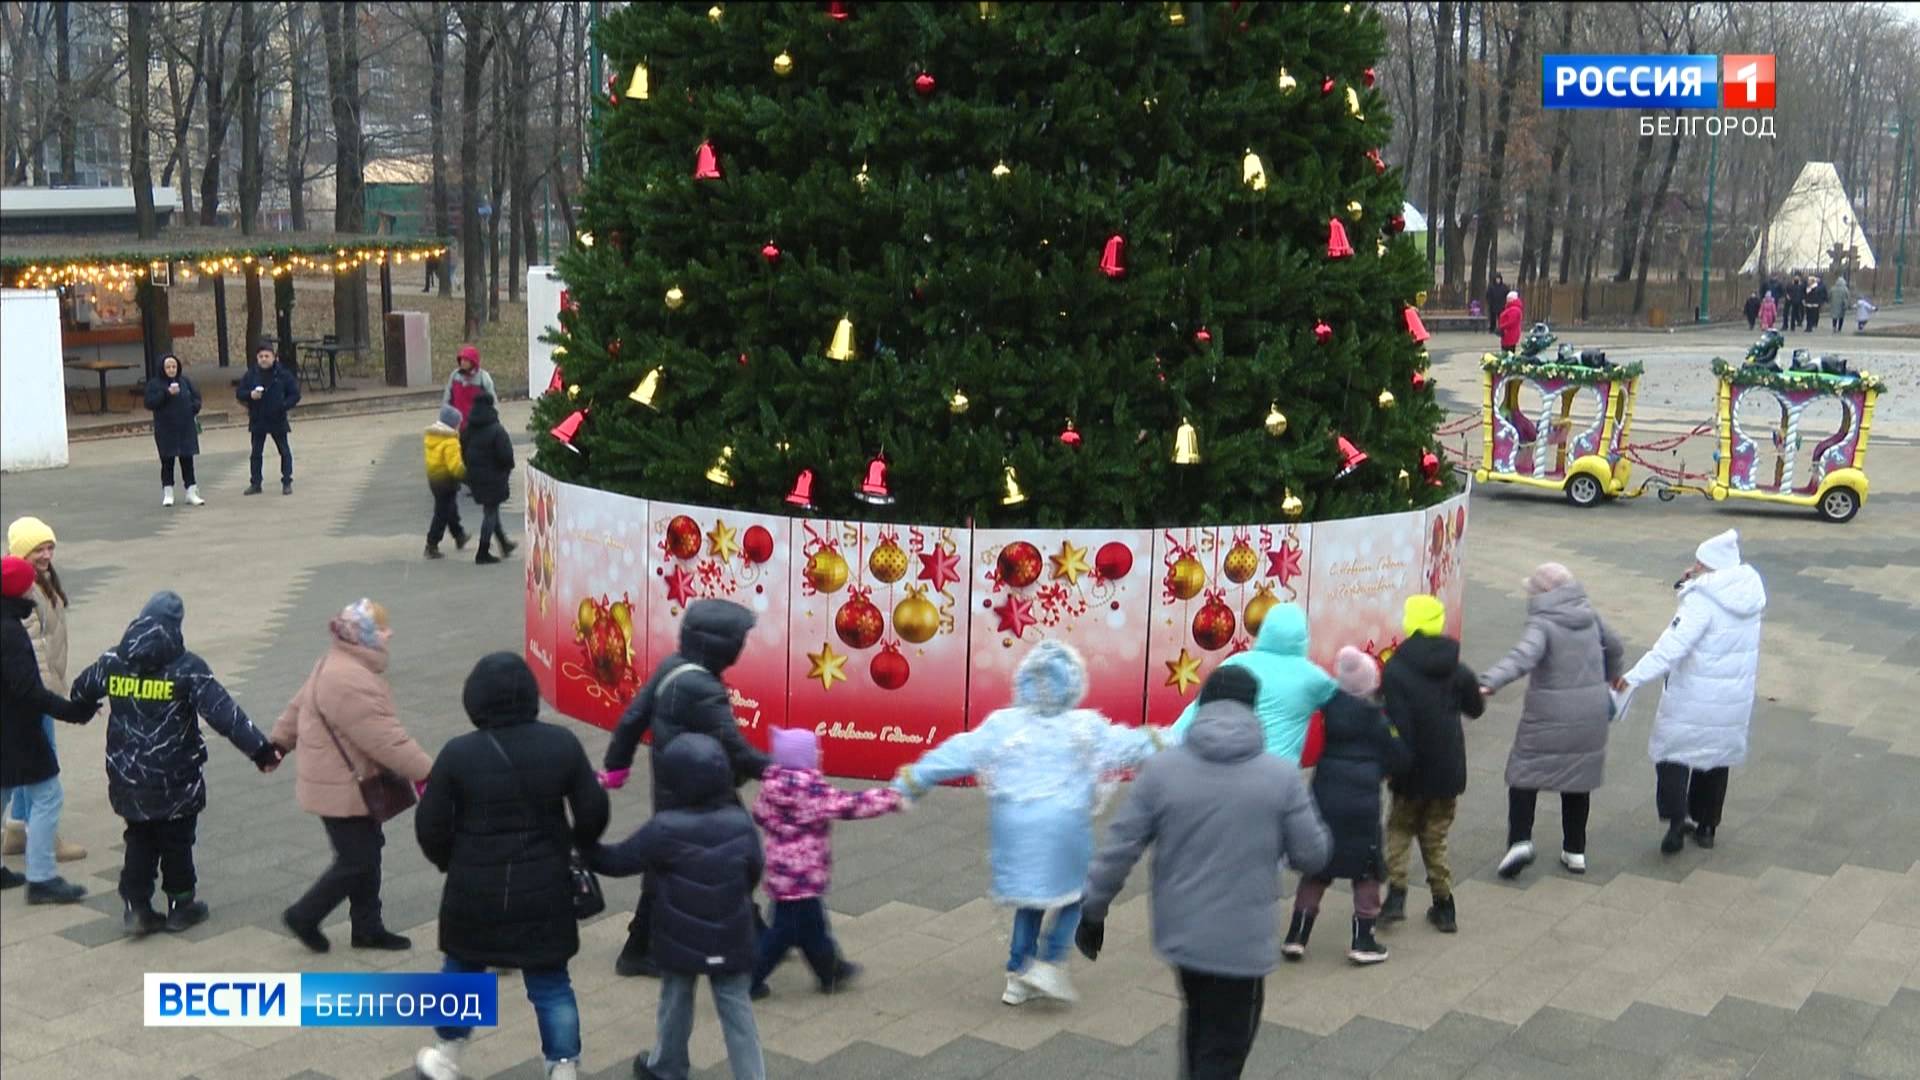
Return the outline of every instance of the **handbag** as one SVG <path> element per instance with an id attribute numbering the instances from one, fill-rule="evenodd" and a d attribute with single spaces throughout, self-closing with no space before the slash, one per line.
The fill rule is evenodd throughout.
<path id="1" fill-rule="evenodd" d="M 606 903 L 600 882 L 596 874 L 588 867 L 578 851 L 568 842 L 569 893 L 575 920 L 589 919 L 605 911 Z M 510 757 L 490 732 L 484 735 L 508 766 L 520 798 L 532 817 L 538 822 L 537 807 L 527 795 L 522 780 Z"/>
<path id="2" fill-rule="evenodd" d="M 310 686 L 309 693 L 315 714 L 327 732 L 354 780 L 370 815 L 376 823 L 383 824 L 415 805 L 417 797 L 410 782 L 375 762 L 367 773 L 356 769 L 341 740 L 318 706 L 317 693 Z M 316 684 L 325 663 L 324 659 L 313 677 Z"/>

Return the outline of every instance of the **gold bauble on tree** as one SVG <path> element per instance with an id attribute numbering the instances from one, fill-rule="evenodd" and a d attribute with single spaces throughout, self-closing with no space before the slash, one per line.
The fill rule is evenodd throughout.
<path id="1" fill-rule="evenodd" d="M 772 60 L 773 71 L 779 76 L 784 78 L 790 75 L 794 68 L 794 61 L 790 54 L 784 50 Z"/>
<path id="2" fill-rule="evenodd" d="M 970 406 L 970 401 L 961 389 L 956 388 L 948 402 L 949 410 L 953 415 L 960 415 L 966 413 Z"/>
<path id="3" fill-rule="evenodd" d="M 685 294 L 677 284 L 670 287 L 664 295 L 664 303 L 669 310 L 679 310 L 685 303 Z"/>
<path id="4" fill-rule="evenodd" d="M 1390 409 L 1394 407 L 1396 403 L 1395 395 L 1389 390 L 1383 389 L 1378 396 L 1376 400 L 1379 407 L 1383 409 Z"/>
<path id="5" fill-rule="evenodd" d="M 1349 217 L 1356 221 L 1363 219 L 1364 209 L 1363 204 L 1357 200 L 1351 200 L 1346 205 L 1346 210 Z"/>
<path id="6" fill-rule="evenodd" d="M 1424 307 L 1428 298 L 1428 294 L 1426 290 L 1421 290 L 1416 292 L 1415 297 L 1415 307 Z"/>
<path id="7" fill-rule="evenodd" d="M 1267 186 L 1267 179 L 1260 156 L 1249 149 L 1243 158 L 1243 183 L 1254 191 L 1264 191 Z"/>
<path id="8" fill-rule="evenodd" d="M 896 605 L 893 614 L 893 628 L 900 638 L 912 644 L 921 644 L 933 638 L 940 628 L 941 622 L 939 612 L 935 605 L 927 599 L 924 586 L 908 585 L 907 596 Z"/>
<path id="9" fill-rule="evenodd" d="M 1288 428 L 1288 418 L 1278 409 L 1277 402 L 1270 404 L 1270 409 L 1264 420 L 1265 429 L 1270 436 L 1277 437 L 1284 435 Z"/>
<path id="10" fill-rule="evenodd" d="M 1283 515 L 1289 520 L 1297 520 L 1302 516 L 1304 509 L 1304 503 L 1289 489 L 1283 489 L 1285 493 L 1281 506 Z"/>
<path id="11" fill-rule="evenodd" d="M 721 5 L 715 4 L 708 9 L 707 16 L 711 22 L 718 24 L 722 20 L 724 13 Z"/>
<path id="12" fill-rule="evenodd" d="M 1298 87 L 1298 81 L 1282 66 L 1277 77 L 1278 89 L 1283 93 L 1290 93 Z"/>
<path id="13" fill-rule="evenodd" d="M 1166 581 L 1169 590 L 1180 600 L 1189 600 L 1200 593 L 1206 582 L 1206 574 L 1202 565 L 1196 557 L 1191 554 L 1183 554 L 1168 570 Z"/>

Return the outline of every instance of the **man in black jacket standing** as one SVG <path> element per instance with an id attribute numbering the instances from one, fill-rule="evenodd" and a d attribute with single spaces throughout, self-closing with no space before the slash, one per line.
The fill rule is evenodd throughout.
<path id="1" fill-rule="evenodd" d="M 675 807 L 674 786 L 664 775 L 664 752 L 680 734 L 699 733 L 715 739 L 724 751 L 733 775 L 733 787 L 760 776 L 769 763 L 768 756 L 748 743 L 740 731 L 722 673 L 738 660 L 756 618 L 749 609 L 726 600 L 700 599 L 688 606 L 680 624 L 679 649 L 661 662 L 628 707 L 615 730 L 605 755 L 603 784 L 614 790 L 626 784 L 640 739 L 651 731 L 652 802 L 655 814 Z M 642 893 L 625 947 L 615 964 L 618 975 L 657 975 L 649 956 L 648 926 L 654 886 L 650 876 L 644 879 Z"/>
<path id="2" fill-rule="evenodd" d="M 1486 314 L 1490 333 L 1498 333 L 1498 317 L 1506 302 L 1507 294 L 1510 290 L 1497 270 L 1493 272 L 1484 297 Z"/>
<path id="3" fill-rule="evenodd" d="M 14 789 L 24 789 L 32 808 L 27 827 L 26 876 L 0 867 L 0 890 L 27 884 L 28 904 L 75 903 L 87 893 L 83 886 L 67 882 L 55 872 L 56 831 L 63 800 L 58 763 L 42 721 L 42 715 L 82 724 L 92 717 L 95 707 L 71 702 L 47 689 L 42 682 L 31 639 L 23 623 L 35 607 L 29 595 L 36 581 L 35 569 L 27 560 L 9 555 L 0 560 L 0 676 L 4 676 L 4 692 L 0 696 L 0 806 L 10 802 Z"/>
<path id="4" fill-rule="evenodd" d="M 259 494 L 262 490 L 264 444 L 269 436 L 273 439 L 280 459 L 283 496 L 292 492 L 293 460 L 289 442 L 290 426 L 288 414 L 300 401 L 301 393 L 298 377 L 279 363 L 272 345 L 262 342 L 255 347 L 255 362 L 235 385 L 235 398 L 248 408 L 251 443 L 249 485 L 243 495 Z"/>

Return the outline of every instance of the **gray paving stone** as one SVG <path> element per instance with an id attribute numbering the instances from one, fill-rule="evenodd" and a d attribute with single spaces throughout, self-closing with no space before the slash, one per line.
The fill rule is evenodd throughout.
<path id="1" fill-rule="evenodd" d="M 1016 1056 L 1016 1050 L 969 1036 L 961 1036 L 911 1064 L 901 1075 L 902 1080 L 976 1080 L 987 1075 Z"/>
<path id="2" fill-rule="evenodd" d="M 1298 1063 L 1307 1062 L 1312 1052 L 1323 1040 L 1314 1034 L 1282 1025 L 1262 1022 L 1248 1059 L 1247 1070 L 1252 1076 Z"/>
<path id="3" fill-rule="evenodd" d="M 1702 1018 L 1660 1006 L 1637 1002 L 1628 1007 L 1619 1018 L 1595 1034 L 1593 1041 L 1604 1046 L 1663 1057 L 1672 1053 L 1684 1043 Z"/>
<path id="4" fill-rule="evenodd" d="M 1807 1078 L 1838 1075 L 1848 1069 L 1855 1059 L 1855 1048 L 1803 1036 L 1787 1036 L 1777 1041 L 1765 1051 L 1749 1076 L 1753 1080 L 1803 1080 Z"/>
<path id="5" fill-rule="evenodd" d="M 1721 1043 L 1744 1049 L 1762 1050 L 1784 1033 L 1793 1019 L 1792 1011 L 1736 997 L 1726 997 L 1695 1028 L 1692 1034 L 1694 1040 Z"/>
<path id="6" fill-rule="evenodd" d="M 1803 1036 L 1848 1047 L 1855 1046 L 1866 1037 L 1883 1010 L 1868 1003 L 1817 991 L 1811 994 L 1794 1016 L 1788 1028 L 1788 1036 Z"/>
<path id="7" fill-rule="evenodd" d="M 1177 1023 L 1161 1026 L 1143 1036 L 1133 1045 L 1111 1053 L 1100 1066 L 1099 1075 L 1108 1080 L 1155 1080 L 1179 1074 L 1180 1066 Z"/>
<path id="8" fill-rule="evenodd" d="M 1393 1080 L 1458 1080 L 1476 1066 L 1477 1062 L 1454 1057 L 1422 1045 L 1416 1041 L 1389 1062 L 1376 1076 Z"/>
<path id="9" fill-rule="evenodd" d="M 1589 1043 L 1584 1048 L 1578 1059 L 1569 1063 L 1574 1075 L 1590 1080 L 1644 1080 L 1657 1076 L 1662 1066 L 1661 1060 L 1650 1055 Z"/>
<path id="10" fill-rule="evenodd" d="M 1569 1066 L 1529 1055 L 1509 1045 L 1501 1045 L 1465 1074 L 1468 1080 L 1569 1080 L 1577 1075 Z"/>
<path id="11" fill-rule="evenodd" d="M 1345 1069 L 1364 1075 L 1370 1075 L 1384 1066 L 1410 1044 L 1418 1033 L 1414 1029 L 1368 1017 L 1357 1017 L 1332 1034 L 1320 1040 L 1305 1058 L 1311 1064 Z"/>
<path id="12" fill-rule="evenodd" d="M 1542 1009 L 1520 1026 L 1509 1040 L 1509 1044 L 1522 1052 L 1564 1064 L 1577 1064 L 1591 1041 L 1608 1023 L 1597 1018 L 1548 1006 Z"/>
<path id="13" fill-rule="evenodd" d="M 1026 1077 L 1044 1077 L 1065 1080 L 1092 1075 L 1105 1064 L 1112 1054 L 1112 1044 L 1063 1031 L 986 1075 L 996 1080 L 1014 1080 Z M 823 1080 L 831 1074 L 822 1072 Z"/>
<path id="14" fill-rule="evenodd" d="M 1514 1033 L 1516 1027 L 1490 1019 L 1451 1010 L 1431 1027 L 1418 1034 L 1407 1049 L 1423 1051 L 1434 1056 L 1475 1062 L 1488 1055 Z"/>
<path id="15" fill-rule="evenodd" d="M 1762 1048 L 1737 1046 L 1715 1041 L 1690 1038 L 1664 1059 L 1657 1077 L 1661 1080 L 1706 1080 L 1719 1077 L 1734 1078 L 1744 1077 L 1758 1062 L 1762 1054 Z"/>
<path id="16" fill-rule="evenodd" d="M 913 1057 L 891 1049 L 864 1042 L 855 1042 L 812 1066 L 802 1075 L 820 1080 L 889 1080 L 900 1075 L 916 1061 Z"/>
<path id="17" fill-rule="evenodd" d="M 1908 1034 L 1883 1034 L 1876 1025 L 1876 1031 L 1858 1046 L 1851 1060 L 1851 1069 L 1861 1075 L 1884 1080 L 1908 1079 L 1920 1075 L 1920 1040 Z"/>

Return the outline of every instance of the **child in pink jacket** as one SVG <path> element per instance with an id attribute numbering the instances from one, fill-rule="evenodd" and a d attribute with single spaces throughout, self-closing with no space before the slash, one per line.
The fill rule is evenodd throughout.
<path id="1" fill-rule="evenodd" d="M 828 927 L 823 898 L 829 887 L 831 870 L 830 822 L 875 817 L 900 809 L 902 797 L 889 786 L 850 793 L 827 784 L 819 770 L 819 747 L 815 733 L 807 729 L 775 729 L 770 732 L 774 763 L 765 770 L 752 815 L 765 834 L 765 889 L 774 902 L 772 918 L 760 939 L 751 989 L 753 999 L 765 998 L 771 992 L 765 981 L 790 949 L 798 946 L 817 979 L 821 992 L 832 993 L 857 976 L 859 967 L 843 959 Z"/>

